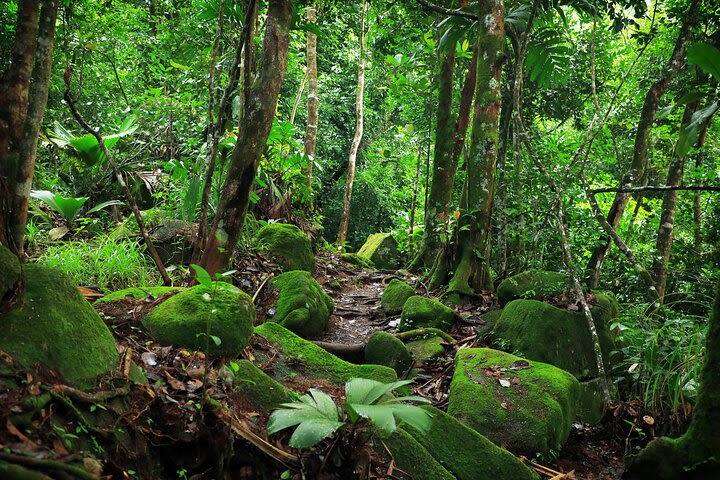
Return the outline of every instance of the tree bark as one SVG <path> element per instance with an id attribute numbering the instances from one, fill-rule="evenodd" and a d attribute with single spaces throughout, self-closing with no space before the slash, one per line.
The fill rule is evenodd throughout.
<path id="1" fill-rule="evenodd" d="M 460 207 L 461 214 L 458 223 L 458 230 L 454 256 L 451 268 L 453 272 L 448 285 L 448 294 L 453 301 L 461 301 L 463 297 L 474 296 L 482 290 L 493 289 L 489 258 L 491 234 L 490 236 L 495 174 L 499 140 L 499 119 L 501 103 L 501 79 L 504 33 L 504 5 L 502 1 L 482 0 L 478 3 L 479 21 L 476 50 L 484 53 L 477 60 L 474 115 L 470 146 L 467 160 L 466 181 Z M 433 274 L 433 284 L 437 284 L 438 278 Z"/>
<path id="2" fill-rule="evenodd" d="M 317 132 L 319 117 L 318 83 L 317 66 L 317 34 L 307 31 L 306 50 L 308 87 L 307 106 L 307 119 L 304 143 L 304 152 L 308 159 L 308 163 L 306 173 L 309 187 L 312 189 L 313 168 L 316 145 Z M 314 24 L 317 20 L 316 1 L 312 6 L 307 9 L 307 21 Z"/>
<path id="3" fill-rule="evenodd" d="M 700 0 L 692 0 L 690 7 L 684 18 L 670 59 L 667 63 L 660 78 L 655 81 L 646 94 L 643 105 L 635 137 L 633 157 L 630 169 L 622 181 L 624 187 L 635 185 L 645 176 L 648 160 L 648 146 L 650 135 L 660 101 L 672 79 L 685 62 L 685 45 L 693 25 L 697 22 Z M 592 288 L 597 288 L 603 263 L 612 241 L 609 237 L 604 236 L 593 252 L 586 268 L 589 283 Z M 621 220 L 630 195 L 625 193 L 618 193 L 611 206 L 606 219 L 615 230 Z"/>
<path id="4" fill-rule="evenodd" d="M 343 251 L 348 231 L 351 201 L 355 174 L 357 152 L 363 135 L 364 123 L 364 88 L 365 78 L 366 54 L 365 27 L 367 11 L 369 3 L 368 0 L 363 0 L 360 28 L 360 56 L 358 70 L 358 81 L 356 99 L 356 128 L 348 159 L 348 166 L 346 175 L 346 185 L 343 198 L 343 205 L 337 241 L 337 247 L 339 251 Z"/>
<path id="5" fill-rule="evenodd" d="M 263 52 L 259 74 L 250 89 L 242 120 L 242 128 L 238 132 L 236 144 L 232 154 L 226 180 L 222 190 L 219 206 L 201 263 L 209 273 L 214 274 L 222 268 L 227 267 L 241 234 L 258 165 L 264 151 L 275 113 L 278 96 L 286 74 L 291 16 L 291 0 L 270 0 L 263 43 Z"/>

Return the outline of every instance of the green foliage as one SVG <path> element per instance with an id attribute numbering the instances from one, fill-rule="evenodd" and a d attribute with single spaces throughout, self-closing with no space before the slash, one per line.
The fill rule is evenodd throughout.
<path id="1" fill-rule="evenodd" d="M 55 122 L 54 129 L 52 133 L 48 136 L 49 140 L 59 147 L 70 149 L 71 153 L 78 156 L 90 165 L 94 165 L 106 161 L 105 155 L 100 146 L 97 140 L 93 135 L 88 133 L 81 136 L 76 136 L 70 131 L 57 122 Z M 139 127 L 137 117 L 131 115 L 124 119 L 117 128 L 115 133 L 107 135 L 102 135 L 104 144 L 108 150 L 111 150 L 121 138 L 133 134 Z"/>
<path id="2" fill-rule="evenodd" d="M 65 197 L 59 194 L 48 191 L 40 191 L 36 190 L 31 192 L 31 197 L 39 200 L 46 204 L 59 214 L 62 218 L 69 222 L 73 221 L 82 207 L 88 199 L 87 197 Z M 122 202 L 114 200 L 103 202 L 88 210 L 86 214 L 91 214 L 113 205 L 121 205 Z"/>
<path id="3" fill-rule="evenodd" d="M 113 291 L 131 287 L 141 287 L 157 285 L 159 278 L 150 260 L 144 253 L 144 247 L 132 240 L 119 239 L 107 237 L 88 241 L 71 241 L 50 245 L 39 258 L 38 262 L 44 265 L 58 268 L 70 276 L 76 284 L 94 286 L 103 291 Z"/>
<path id="4" fill-rule="evenodd" d="M 364 419 L 371 423 L 382 435 L 387 435 L 395 431 L 398 421 L 404 422 L 420 431 L 427 431 L 432 417 L 428 411 L 402 402 L 429 403 L 422 397 L 395 396 L 394 392 L 412 381 L 400 381 L 387 384 L 363 378 L 353 378 L 345 384 L 345 408 L 348 422 L 353 425 Z M 342 412 L 328 395 L 317 389 L 311 389 L 310 394 L 301 396 L 299 402 L 282 404 L 285 408 L 274 411 L 271 415 L 267 427 L 268 433 L 272 434 L 290 427 L 297 426 L 290 439 L 289 446 L 296 448 L 308 448 L 315 445 L 331 434 L 347 426 L 341 419 Z"/>

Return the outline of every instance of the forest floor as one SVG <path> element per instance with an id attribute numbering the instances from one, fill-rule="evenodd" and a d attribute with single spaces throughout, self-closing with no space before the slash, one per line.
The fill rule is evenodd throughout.
<path id="1" fill-rule="evenodd" d="M 53 372 L 36 370 L 32 372 L 2 368 L 12 366 L 11 358 L 0 358 L 0 372 L 5 377 L 13 377 L 25 388 L 0 392 L 0 418 L 6 428 L 0 430 L 0 459 L 19 459 L 13 452 L 30 453 L 35 460 L 47 460 L 61 464 L 77 459 L 79 449 L 91 449 L 94 457 L 105 459 L 102 473 L 110 478 L 147 478 L 159 456 L 164 467 L 197 472 L 224 461 L 233 464 L 234 478 L 278 478 L 285 469 L 282 452 L 287 452 L 287 436 L 268 437 L 265 431 L 267 416 L 254 411 L 247 401 L 236 393 L 226 371 L 205 359 L 203 353 L 156 344 L 138 325 L 141 317 L 164 298 L 146 300 L 124 300 L 98 305 L 97 309 L 116 337 L 123 359 L 118 370 L 105 378 L 93 395 L 67 387 Z M 362 344 L 368 335 L 377 330 L 394 332 L 399 317 L 386 317 L 380 308 L 380 297 L 386 283 L 397 276 L 396 272 L 364 271 L 341 262 L 332 254 L 318 259 L 317 279 L 337 304 L 328 331 L 320 340 L 327 343 L 346 345 Z M 564 478 L 599 480 L 618 480 L 622 474 L 624 454 L 637 443 L 637 434 L 627 427 L 640 416 L 640 409 L 626 403 L 613 406 L 599 425 L 590 428 L 576 423 L 567 443 L 555 460 L 534 459 L 549 469 L 545 479 L 554 476 L 550 472 L 567 474 Z M 455 340 L 445 355 L 429 365 L 416 365 L 414 391 L 441 409 L 446 409 L 454 355 L 459 349 L 486 345 L 475 329 L 483 325 L 479 315 L 494 305 L 489 294 L 484 301 L 458 312 L 462 321 L 456 323 L 450 333 Z M 247 255 L 239 269 L 243 274 L 235 280 L 251 295 L 264 286 L 270 263 L 261 256 Z M 287 385 L 298 392 L 320 387 L 337 399 L 344 394 L 335 384 L 305 378 L 300 374 L 288 380 Z M 253 361 L 259 354 L 269 359 L 261 368 L 272 371 L 273 346 L 255 334 L 243 356 Z M 32 418 L 22 417 L 28 402 L 43 395 L 59 403 Z M 127 382 L 131 361 L 144 367 L 149 384 L 129 388 Z M 372 458 L 371 478 L 399 478 L 398 473 L 385 475 L 392 469 L 383 458 Z M 259 318 L 270 309 L 271 298 L 261 291 L 257 298 Z M 258 448 L 227 449 L 239 437 Z M 100 474 L 100 466 L 86 455 L 83 462 L 89 470 Z M 210 414 L 199 407 L 206 398 L 212 398 Z M 123 425 L 130 434 L 118 438 L 115 428 Z M 406 280 L 420 285 L 419 292 L 426 294 L 417 278 L 407 276 Z M 89 444 L 80 441 L 81 433 L 92 440 Z M 90 415 L 102 408 L 104 416 Z M 339 478 L 325 475 L 316 478 Z"/>

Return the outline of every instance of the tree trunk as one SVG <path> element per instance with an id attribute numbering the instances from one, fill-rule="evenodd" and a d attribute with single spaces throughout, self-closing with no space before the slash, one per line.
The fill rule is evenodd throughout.
<path id="1" fill-rule="evenodd" d="M 343 198 L 343 206 L 340 223 L 337 241 L 337 247 L 341 252 L 344 248 L 344 244 L 346 240 L 347 236 L 349 221 L 351 201 L 355 172 L 357 152 L 363 135 L 364 121 L 364 110 L 363 106 L 365 75 L 366 56 L 365 27 L 368 4 L 368 0 L 363 0 L 360 28 L 360 57 L 358 71 L 358 80 L 356 100 L 356 128 L 348 160 L 348 166 L 346 175 L 346 186 Z"/>
<path id="2" fill-rule="evenodd" d="M 627 459 L 628 467 L 623 478 L 668 480 L 681 479 L 707 479 L 716 478 L 720 468 L 720 407 L 720 332 L 720 285 L 707 331 L 703 364 L 700 374 L 700 384 L 697 402 L 693 411 L 689 429 L 683 436 L 677 439 L 663 437 L 653 440 L 638 456 Z"/>
<path id="3" fill-rule="evenodd" d="M 264 151 L 275 113 L 277 100 L 285 75 L 287 67 L 289 37 L 292 4 L 291 0 L 270 0 L 263 43 L 262 62 L 258 76 L 250 89 L 242 121 L 242 128 L 238 132 L 236 145 L 233 151 L 225 183 L 222 190 L 219 206 L 202 260 L 201 265 L 212 274 L 228 266 L 232 254 L 241 234 L 258 165 Z"/>
<path id="4" fill-rule="evenodd" d="M 309 187 L 312 187 L 313 167 L 315 152 L 319 113 L 317 62 L 317 35 L 308 31 L 307 36 L 306 55 L 308 86 L 307 109 L 307 120 L 304 144 L 304 152 L 308 159 L 308 163 L 306 173 Z M 307 9 L 307 21 L 310 23 L 315 23 L 317 19 L 316 3 L 314 2 L 312 6 Z"/>
<path id="5" fill-rule="evenodd" d="M 637 129 L 635 139 L 632 163 L 629 171 L 622 181 L 623 186 L 629 186 L 636 185 L 646 174 L 648 159 L 648 146 L 650 135 L 660 101 L 672 79 L 685 62 L 685 45 L 692 27 L 697 21 L 700 0 L 692 0 L 688 12 L 684 17 L 671 57 L 664 69 L 661 77 L 655 81 L 646 94 Z M 609 237 L 604 236 L 593 252 L 586 268 L 589 283 L 592 288 L 597 288 L 603 263 L 612 241 Z M 618 193 L 615 197 L 607 216 L 607 220 L 615 230 L 618 226 L 622 217 L 630 195 L 625 193 Z"/>
<path id="6" fill-rule="evenodd" d="M 493 289 L 489 263 L 491 216 L 492 212 L 495 168 L 497 159 L 499 138 L 499 118 L 501 103 L 501 74 L 504 34 L 504 5 L 502 1 L 482 0 L 478 3 L 479 15 L 484 20 L 478 24 L 477 52 L 484 52 L 477 60 L 474 118 L 469 152 L 467 160 L 466 181 L 460 207 L 461 215 L 458 221 L 458 230 L 452 267 L 453 272 L 448 287 L 448 293 L 452 301 L 461 301 L 462 297 L 473 296 L 485 289 Z M 437 283 L 438 277 L 434 274 L 433 284 Z"/>

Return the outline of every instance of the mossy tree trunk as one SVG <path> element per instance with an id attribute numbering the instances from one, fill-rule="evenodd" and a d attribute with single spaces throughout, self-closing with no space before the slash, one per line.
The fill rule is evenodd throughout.
<path id="1" fill-rule="evenodd" d="M 363 0 L 360 25 L 360 55 L 358 67 L 358 77 L 356 97 L 356 127 L 347 163 L 346 184 L 343 199 L 343 205 L 337 241 L 337 246 L 340 251 L 343 251 L 348 232 L 349 224 L 350 210 L 355 174 L 357 156 L 364 129 L 364 94 L 366 59 L 366 34 L 365 30 L 367 11 L 369 4 L 369 0 Z"/>
<path id="2" fill-rule="evenodd" d="M 677 440 L 664 437 L 653 440 L 638 456 L 628 459 L 628 468 L 623 478 L 668 480 L 682 478 L 715 478 L 720 469 L 720 410 L 720 333 L 720 284 L 706 335 L 704 361 L 700 374 L 700 386 L 697 400 L 688 431 Z"/>
<path id="3" fill-rule="evenodd" d="M 306 48 L 308 89 L 307 100 L 307 120 L 304 144 L 304 154 L 309 157 L 306 172 L 309 186 L 312 187 L 313 166 L 316 144 L 317 132 L 319 117 L 318 81 L 317 68 L 317 35 L 308 30 L 307 35 Z M 307 21 L 310 23 L 315 23 L 317 19 L 316 1 L 307 9 Z"/>
<path id="4" fill-rule="evenodd" d="M 650 134 L 654 123 L 661 99 L 675 75 L 685 63 L 685 46 L 693 25 L 697 22 L 700 0 L 692 0 L 690 6 L 682 24 L 670 59 L 665 66 L 662 74 L 652 85 L 646 93 L 635 137 L 632 163 L 628 172 L 622 180 L 622 187 L 636 186 L 645 176 L 648 166 L 648 149 Z M 610 237 L 604 236 L 593 252 L 586 268 L 588 282 L 592 288 L 597 288 L 601 269 L 612 242 Z M 606 218 L 613 229 L 617 229 L 630 197 L 629 193 L 617 192 Z"/>
<path id="5" fill-rule="evenodd" d="M 479 54 L 477 61 L 474 116 L 472 125 L 471 142 L 467 159 L 466 182 L 463 188 L 458 223 L 458 230 L 453 247 L 453 256 L 447 263 L 448 269 L 443 264 L 442 258 L 435 263 L 431 284 L 436 285 L 444 282 L 444 277 L 449 276 L 448 294 L 456 296 L 473 296 L 481 290 L 493 288 L 489 260 L 491 233 L 491 218 L 493 201 L 494 179 L 498 151 L 499 131 L 499 118 L 501 103 L 501 74 L 504 34 L 504 5 L 502 1 L 490 0 L 481 0 L 478 4 L 479 21 L 476 48 Z"/>
<path id="6" fill-rule="evenodd" d="M 39 1 L 27 0 L 19 2 L 11 62 L 7 71 L 3 73 L 0 85 L 0 179 L 0 244 L 5 245 L 20 256 L 24 256 L 24 241 L 28 204 L 34 170 L 38 136 L 43 119 L 48 96 L 58 1 L 54 0 Z"/>
<path id="7" fill-rule="evenodd" d="M 270 0 L 264 37 L 260 71 L 250 89 L 243 115 L 242 126 L 238 133 L 225 183 L 222 190 L 219 206 L 202 260 L 201 265 L 212 274 L 227 266 L 241 234 L 259 161 L 264 151 L 275 114 L 277 100 L 285 75 L 287 67 L 289 36 L 292 14 L 292 0 Z"/>

